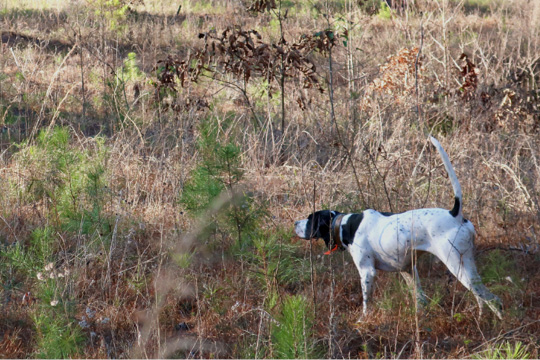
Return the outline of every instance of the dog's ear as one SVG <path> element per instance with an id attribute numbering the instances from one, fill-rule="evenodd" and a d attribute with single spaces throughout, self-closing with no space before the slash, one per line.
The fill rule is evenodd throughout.
<path id="1" fill-rule="evenodd" d="M 323 211 L 318 211 L 310 215 L 311 219 L 311 222 L 308 222 L 308 226 L 312 228 L 307 230 L 312 234 L 311 238 L 322 238 L 325 242 L 326 246 L 329 247 L 330 245 L 330 230 L 333 219 L 336 213 L 332 211 L 326 210 L 321 210 Z"/>

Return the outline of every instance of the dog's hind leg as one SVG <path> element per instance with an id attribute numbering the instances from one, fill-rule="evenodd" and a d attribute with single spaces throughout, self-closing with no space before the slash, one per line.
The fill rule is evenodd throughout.
<path id="1" fill-rule="evenodd" d="M 479 305 L 481 316 L 483 304 L 487 304 L 490 309 L 496 314 L 498 318 L 502 320 L 502 316 L 501 312 L 502 308 L 502 304 L 499 298 L 488 290 L 481 281 L 481 278 L 477 271 L 473 256 L 473 251 L 472 247 L 459 252 L 457 248 L 449 245 L 445 251 L 440 251 L 436 255 L 447 267 L 458 280 L 469 290 L 473 293 Z"/>
<path id="2" fill-rule="evenodd" d="M 413 266 L 414 275 L 406 271 L 400 272 L 410 290 L 413 294 L 413 296 L 416 295 L 416 301 L 418 305 L 423 306 L 427 305 L 427 301 L 424 293 L 421 286 L 416 266 Z"/>

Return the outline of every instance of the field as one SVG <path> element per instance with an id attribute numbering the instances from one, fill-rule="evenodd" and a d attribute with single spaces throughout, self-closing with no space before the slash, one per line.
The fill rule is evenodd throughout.
<path id="1" fill-rule="evenodd" d="M 540 357 L 540 45 L 540 0 L 438 0 L 394 1 L 392 8 L 377 0 L 198 0 L 38 0 L 0 0 L 0 358 L 536 358 Z M 362 308 L 360 280 L 349 253 L 339 252 L 326 257 L 324 242 L 300 240 L 293 232 L 293 223 L 319 208 L 357 213 L 368 208 L 396 213 L 419 207 L 453 207 L 453 190 L 440 158 L 427 137 L 437 136 L 451 158 L 464 193 L 464 215 L 476 225 L 476 262 L 485 285 L 503 300 L 503 321 L 485 308 L 481 318 L 474 297 L 430 254 L 418 258 L 417 267 L 429 304 L 419 309 L 399 273 L 378 272 L 370 314 L 357 324 Z"/>

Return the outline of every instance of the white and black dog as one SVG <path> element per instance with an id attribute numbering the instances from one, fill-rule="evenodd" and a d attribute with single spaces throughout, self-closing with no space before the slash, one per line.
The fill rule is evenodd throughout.
<path id="1" fill-rule="evenodd" d="M 448 156 L 438 141 L 434 137 L 429 138 L 440 154 L 454 190 L 455 204 L 451 211 L 438 208 L 418 209 L 396 214 L 381 212 L 369 209 L 359 214 L 343 214 L 336 211 L 323 210 L 310 214 L 306 220 L 295 221 L 295 231 L 298 236 L 304 239 L 322 238 L 330 250 L 326 254 L 339 249 L 349 251 L 360 274 L 363 298 L 363 315 L 367 313 L 370 294 L 377 269 L 385 271 L 401 272 L 410 288 L 416 287 L 417 301 L 426 302 L 418 278 L 416 267 L 411 266 L 413 251 L 432 253 L 445 264 L 451 273 L 468 289 L 473 292 L 478 302 L 481 316 L 484 302 L 501 319 L 502 304 L 498 297 L 491 293 L 482 283 L 474 262 L 474 242 L 475 230 L 473 224 L 462 216 L 462 195 L 461 188 Z"/>

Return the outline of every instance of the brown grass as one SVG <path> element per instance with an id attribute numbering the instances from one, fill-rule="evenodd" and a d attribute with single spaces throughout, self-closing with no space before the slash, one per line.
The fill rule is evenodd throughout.
<path id="1" fill-rule="evenodd" d="M 283 24 L 285 39 L 290 42 L 327 28 L 326 13 L 339 38 L 332 50 L 333 82 L 330 86 L 328 56 L 314 51 L 308 55 L 326 92 L 304 89 L 298 79 L 288 79 L 285 85 L 286 125 L 282 130 L 280 96 L 268 97 L 265 84 L 254 76 L 245 88 L 249 101 L 229 83 L 244 86 L 229 72 L 212 81 L 212 72 L 165 98 L 156 96 L 156 65 L 169 56 L 184 58 L 203 45 L 196 35 L 214 28 L 219 32 L 232 24 L 259 31 L 265 43 L 279 41 L 279 27 L 274 15 L 248 13 L 241 2 L 216 0 L 197 2 L 182 1 L 180 13 L 176 2 L 135 2 L 125 16 L 106 14 L 102 0 L 52 4 L 0 2 L 1 46 L 0 53 L 0 173 L 0 257 L 18 243 L 28 249 L 35 228 L 54 227 L 54 266 L 71 270 L 62 282 L 63 296 L 73 302 L 76 309 L 69 318 L 75 325 L 86 318 L 81 357 L 247 357 L 257 348 L 260 356 L 273 357 L 270 328 L 284 296 L 304 294 L 316 315 L 314 337 L 323 357 L 394 358 L 398 357 L 465 358 L 507 341 L 521 341 L 532 358 L 539 356 L 540 309 L 539 244 L 540 143 L 539 132 L 540 30 L 538 3 L 525 1 L 417 1 L 401 14 L 393 10 L 391 19 L 366 12 L 359 1 L 283 2 L 289 13 Z M 367 208 L 398 212 L 419 207 L 450 207 L 452 195 L 444 168 L 427 140 L 430 133 L 438 137 L 451 158 L 463 188 L 466 216 L 476 225 L 479 268 L 484 269 L 499 252 L 512 272 L 486 285 L 503 298 L 505 320 L 499 323 L 490 313 L 479 319 L 474 299 L 435 258 L 419 258 L 419 271 L 426 294 L 435 300 L 422 314 L 415 314 L 411 298 L 397 274 L 379 273 L 374 294 L 374 311 L 363 324 L 354 323 L 362 311 L 359 277 L 347 253 L 324 257 L 321 243 L 310 244 L 292 237 L 291 224 L 322 206 L 342 211 L 359 211 Z M 262 287 L 245 257 L 232 251 L 235 237 L 224 224 L 207 236 L 204 224 L 219 217 L 231 201 L 231 192 L 220 197 L 201 219 L 193 217 L 179 202 L 187 180 L 203 159 L 196 142 L 200 139 L 200 123 L 215 118 L 219 140 L 235 142 L 241 149 L 242 180 L 235 189 L 249 191 L 269 215 L 259 225 L 265 233 L 280 233 L 279 242 L 295 244 L 297 257 L 306 261 L 299 272 L 313 272 L 312 279 L 285 286 L 272 279 Z M 19 153 L 34 143 L 39 131 L 61 125 L 70 129 L 70 149 L 97 154 L 96 136 L 104 137 L 107 150 L 103 210 L 109 224 L 109 235 L 66 230 L 58 221 L 55 203 L 45 194 L 37 194 L 33 184 L 45 180 L 39 162 L 25 163 Z M 0 356 L 29 357 L 40 352 L 33 317 L 43 305 L 35 270 L 25 273 L 10 265 L 1 265 Z M 129 53 L 134 51 L 142 76 L 120 83 L 115 79 Z M 465 74 L 460 58 L 464 52 L 476 70 Z M 194 257 L 187 267 L 178 266 L 178 256 L 194 253 Z M 329 93 L 332 86 L 336 122 L 332 121 Z M 277 306 L 268 307 L 272 294 L 278 294 Z M 91 210 L 90 197 L 80 201 Z M 303 111 L 296 101 L 299 97 L 306 104 Z"/>

